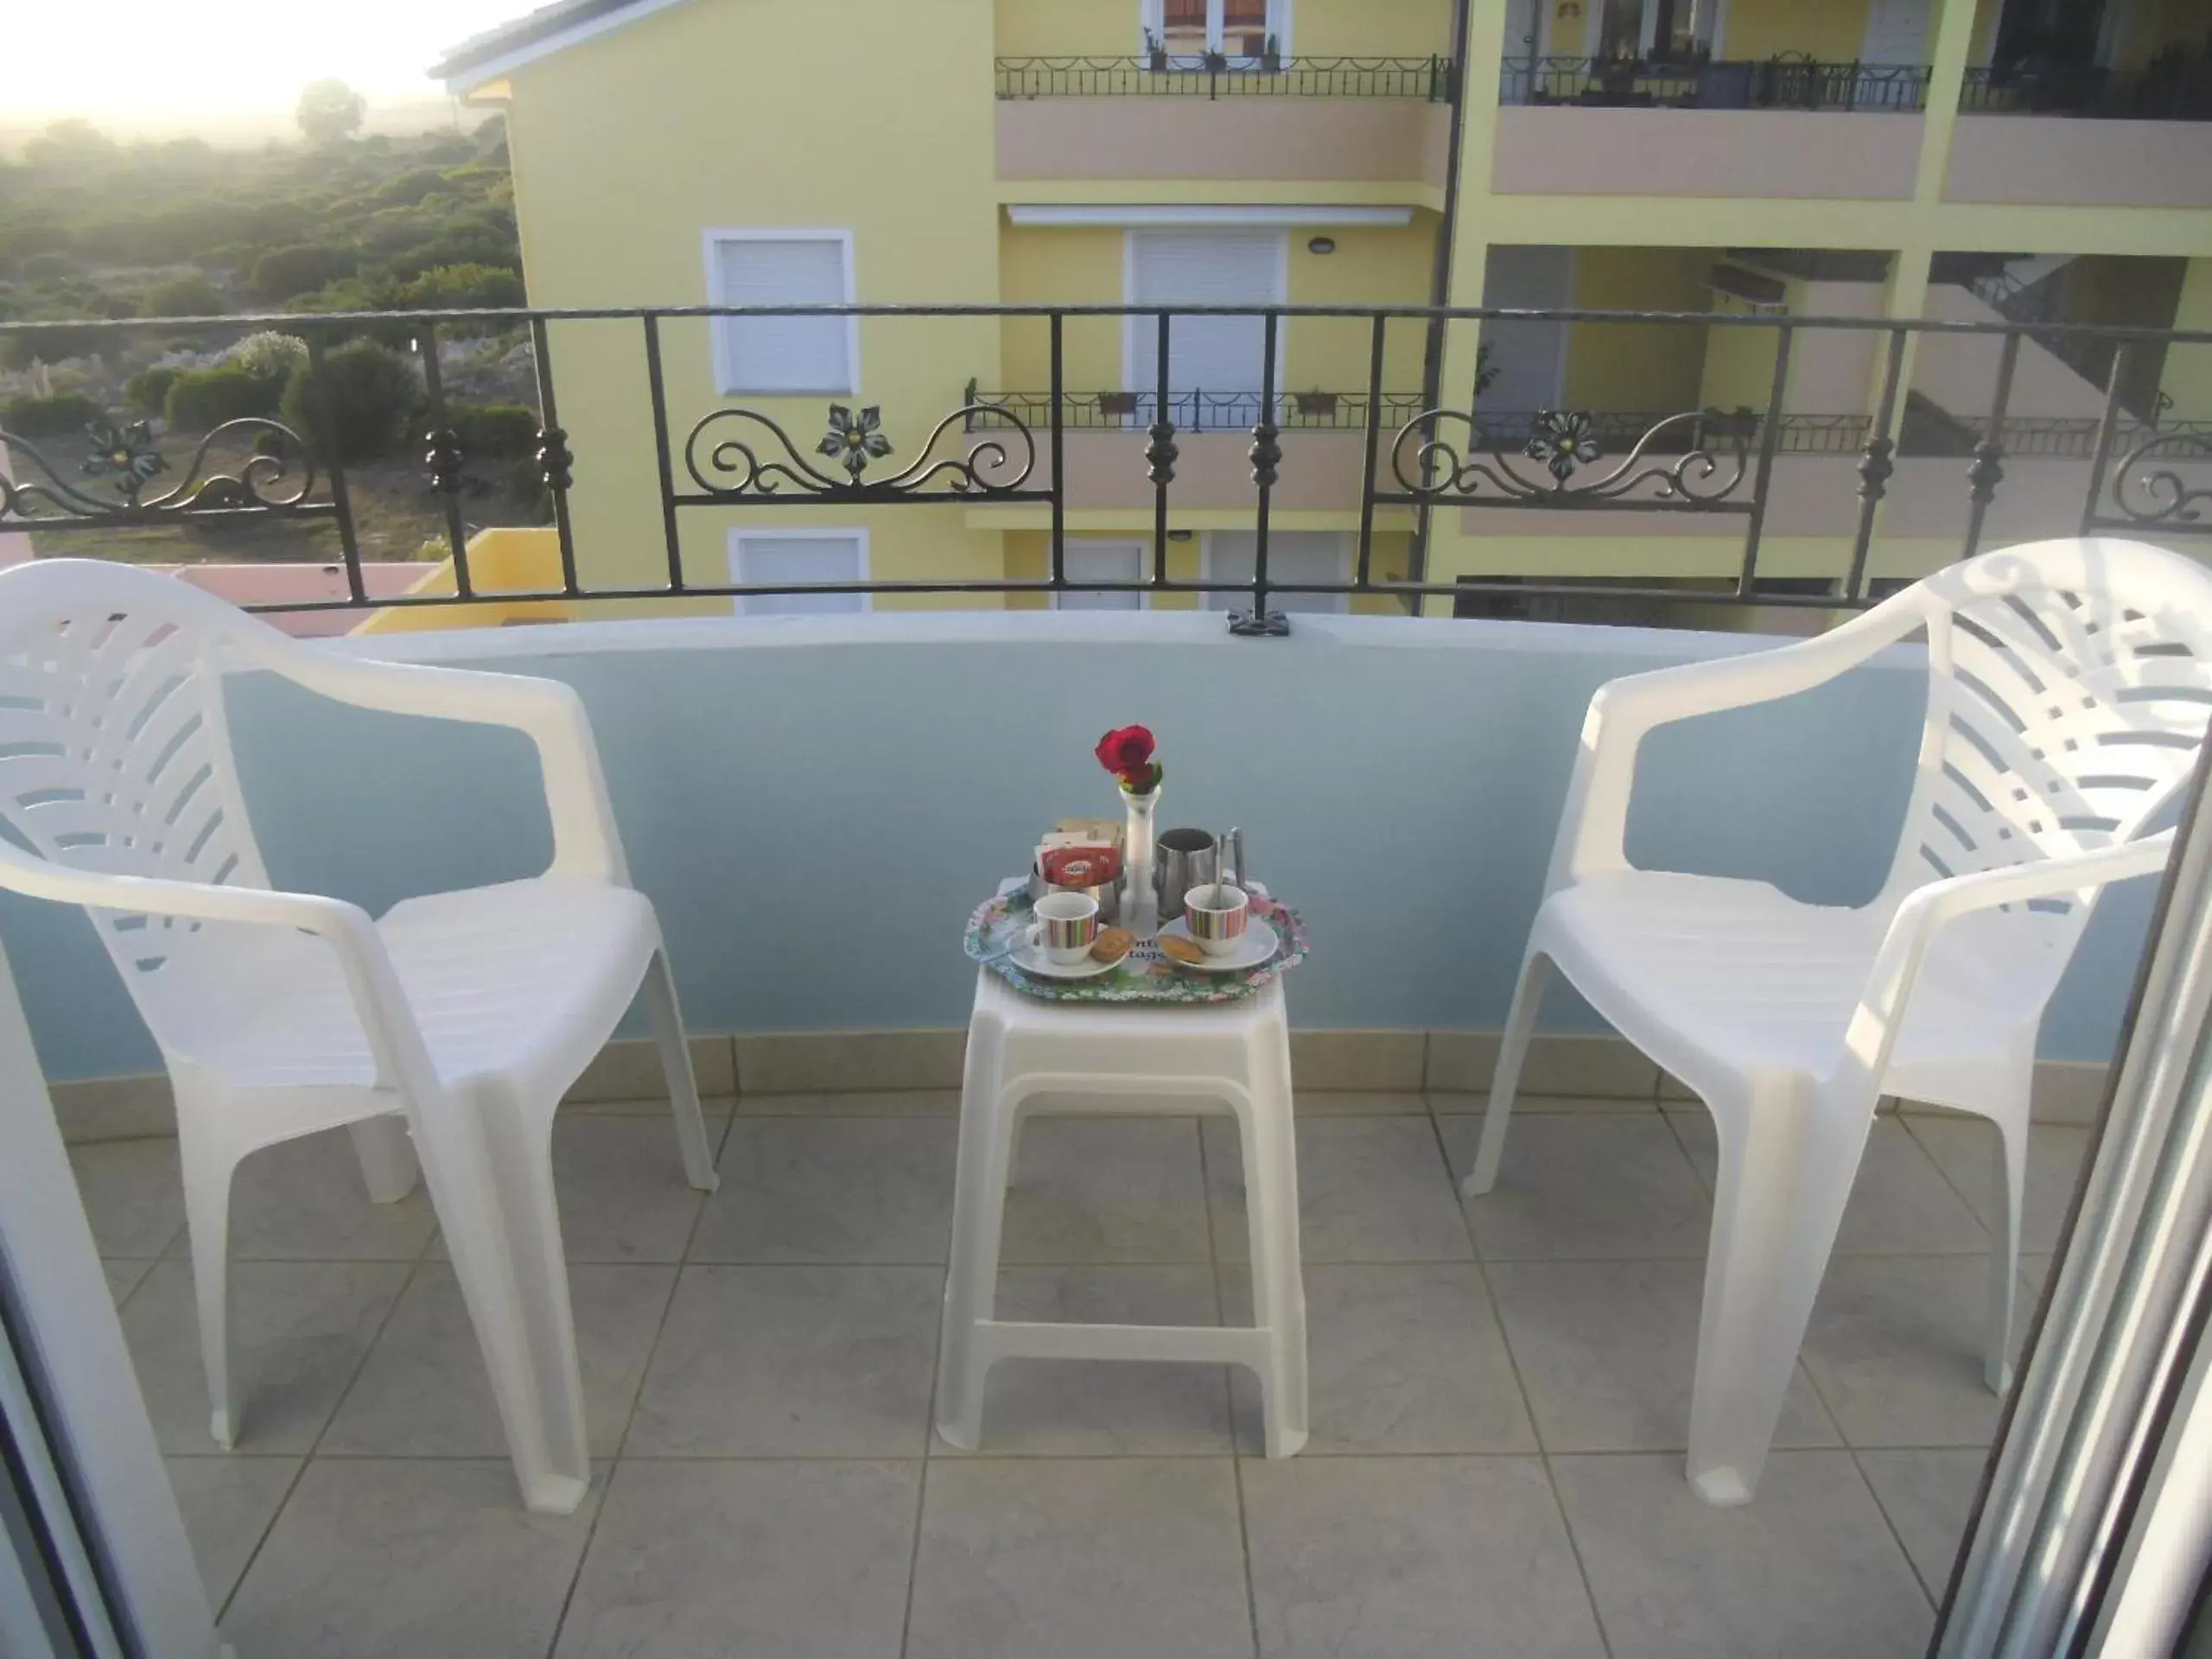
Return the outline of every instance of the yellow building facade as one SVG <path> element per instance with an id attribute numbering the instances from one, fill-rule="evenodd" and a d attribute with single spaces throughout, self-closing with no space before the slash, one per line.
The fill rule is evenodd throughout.
<path id="1" fill-rule="evenodd" d="M 472 99 L 505 110 L 530 302 L 555 309 L 849 302 L 867 305 L 1507 305 L 1783 317 L 1989 320 L 2024 294 L 2075 321 L 2212 326 L 2212 123 L 2146 114 L 2175 54 L 2209 50 L 2204 19 L 2172 0 L 578 0 L 457 48 L 441 72 Z M 832 404 L 880 410 L 879 478 L 918 461 L 931 429 L 976 394 L 1020 413 L 1043 447 L 1053 358 L 1045 318 L 940 315 L 799 320 L 782 332 L 696 316 L 553 322 L 552 373 L 575 466 L 569 505 L 584 584 L 645 594 L 669 582 L 888 584 L 1037 579 L 1049 568 L 1051 510 L 1041 501 L 865 506 L 783 499 L 711 505 L 709 486 L 778 442 L 750 417 L 692 429 L 719 409 L 753 410 L 811 456 Z M 1438 402 L 1510 423 L 1552 408 L 1590 411 L 1617 454 L 1642 416 L 1764 409 L 1774 382 L 1776 331 L 1702 323 L 1454 324 L 1443 332 Z M 1742 557 L 1740 520 L 1450 505 L 1417 525 L 1408 507 L 1377 509 L 1369 575 L 1678 582 L 1732 576 Z M 1147 324 L 1075 315 L 1060 329 L 1068 568 L 1094 580 L 1140 580 L 1154 568 L 1154 494 L 1144 454 L 1158 375 Z M 1284 455 L 1271 515 L 1278 577 L 1338 581 L 1351 575 L 1373 336 L 1363 318 L 1286 318 L 1275 363 Z M 1807 582 L 1840 576 L 1858 520 L 1855 463 L 1883 384 L 1880 336 L 1801 328 L 1793 344 L 1762 575 Z M 1166 571 L 1177 580 L 1249 575 L 1258 352 L 1228 324 L 1193 324 L 1177 346 L 1167 410 L 1178 429 Z M 1910 426 L 1897 481 L 1879 518 L 1868 574 L 1904 579 L 1955 556 L 1960 461 L 1915 459 Z M 1997 351 L 1909 350 L 1901 401 L 1939 428 L 1981 413 Z M 2103 402 L 2088 365 L 2045 361 L 2030 344 L 2015 393 L 2073 451 Z M 2212 346 L 2177 346 L 2130 369 L 2151 418 L 2212 420 Z M 1424 401 L 1428 328 L 1405 318 L 1385 331 L 1381 377 L 1388 442 Z M 1992 531 L 2034 533 L 2087 452 L 2020 459 Z M 1044 604 L 1042 594 L 878 594 L 879 605 Z M 1017 435 L 988 420 L 952 423 L 932 456 Z M 2087 67 L 2062 83 L 2044 63 L 2061 24 Z M 1496 380 L 1473 398 L 1481 344 Z"/>

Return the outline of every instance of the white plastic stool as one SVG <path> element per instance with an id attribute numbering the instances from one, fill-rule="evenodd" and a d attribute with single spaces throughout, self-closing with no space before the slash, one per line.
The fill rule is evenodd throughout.
<path id="1" fill-rule="evenodd" d="M 991 1364 L 1006 1357 L 1243 1363 L 1255 1374 L 1262 1389 L 1267 1457 L 1294 1455 L 1307 1439 L 1306 1355 L 1288 1043 L 1280 982 L 1234 1003 L 1173 1007 L 1051 1003 L 1019 994 L 987 969 L 981 970 L 967 1045 L 951 1250 L 940 1348 L 938 1432 L 948 1443 L 973 1451 L 980 1440 L 985 1382 Z M 1013 1322 L 994 1318 L 1005 1198 L 1020 1122 L 1043 1096 L 1053 1096 L 1052 1115 L 1217 1114 L 1236 1118 L 1244 1161 L 1255 1325 L 1236 1328 Z"/>

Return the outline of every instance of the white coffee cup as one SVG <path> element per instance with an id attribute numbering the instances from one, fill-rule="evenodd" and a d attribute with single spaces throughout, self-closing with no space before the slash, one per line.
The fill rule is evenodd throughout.
<path id="1" fill-rule="evenodd" d="M 1249 900 L 1244 890 L 1235 886 L 1209 883 L 1191 888 L 1185 894 L 1184 922 L 1190 936 L 1208 956 L 1230 956 L 1243 947 L 1249 914 Z"/>
<path id="2" fill-rule="evenodd" d="M 1084 961 L 1089 955 L 1099 929 L 1099 902 L 1085 893 L 1054 890 L 1037 900 L 1033 910 L 1037 921 L 1029 931 L 1029 944 L 1056 965 L 1071 966 Z"/>

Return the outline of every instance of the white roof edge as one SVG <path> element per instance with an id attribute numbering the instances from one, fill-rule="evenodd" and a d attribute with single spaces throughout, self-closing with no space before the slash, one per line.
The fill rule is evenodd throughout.
<path id="1" fill-rule="evenodd" d="M 684 0 L 635 0 L 635 3 L 580 22 L 444 79 L 448 94 L 463 98 L 473 89 L 505 76 L 514 70 L 595 37 L 612 32 L 678 3 Z"/>
<path id="2" fill-rule="evenodd" d="M 1411 206 L 1360 204 L 1230 204 L 1218 205 L 1020 203 L 1007 205 L 1007 218 L 1016 226 L 1214 226 L 1217 227 L 1374 226 L 1402 227 L 1410 223 L 1415 209 Z"/>

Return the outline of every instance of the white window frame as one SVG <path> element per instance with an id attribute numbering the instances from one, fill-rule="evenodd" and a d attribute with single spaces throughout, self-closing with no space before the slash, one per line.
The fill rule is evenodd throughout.
<path id="1" fill-rule="evenodd" d="M 1130 313 L 1122 318 L 1122 390 L 1149 395 L 1157 394 L 1157 335 L 1150 335 L 1151 315 Z M 1203 223 L 1179 224 L 1170 226 L 1128 226 L 1123 230 L 1122 288 L 1124 306 L 1136 306 L 1137 237 L 1144 231 L 1165 228 L 1200 232 L 1209 228 L 1244 231 L 1260 227 L 1230 219 L 1211 227 Z M 1290 239 L 1288 229 L 1277 229 L 1276 299 L 1262 305 L 1281 307 L 1288 305 Z M 1287 396 L 1287 350 L 1290 328 L 1278 327 L 1274 366 L 1278 402 Z"/>
<path id="2" fill-rule="evenodd" d="M 1268 0 L 1268 32 L 1275 36 L 1280 53 L 1285 59 L 1294 55 L 1293 30 L 1296 0 Z M 1165 0 L 1140 0 L 1137 52 L 1141 56 L 1147 49 L 1150 36 L 1165 35 Z M 1210 51 L 1221 51 L 1224 34 L 1225 7 L 1223 0 L 1207 0 L 1207 34 Z M 1245 61 L 1240 57 L 1231 62 Z"/>
<path id="3" fill-rule="evenodd" d="M 706 229 L 702 239 L 708 302 L 711 306 L 726 303 L 721 288 L 720 248 L 729 243 L 806 241 L 838 243 L 841 248 L 843 305 L 857 304 L 854 232 L 849 227 L 822 226 L 791 228 L 722 227 Z M 861 389 L 859 318 L 846 316 L 847 385 L 767 387 L 742 384 L 733 356 L 734 339 L 726 318 L 713 319 L 713 369 L 717 392 L 725 395 L 786 396 L 859 396 Z"/>
<path id="4" fill-rule="evenodd" d="M 1353 537 L 1351 532 L 1324 531 L 1338 537 L 1338 561 L 1334 580 L 1348 583 L 1354 578 Z M 1201 533 L 1201 584 L 1215 582 L 1221 575 L 1217 568 L 1216 541 L 1219 532 L 1209 531 Z M 1295 596 L 1304 601 L 1327 601 L 1330 609 L 1319 614 L 1344 614 L 1349 613 L 1351 594 L 1300 594 Z M 1201 608 L 1207 608 L 1221 596 L 1217 594 L 1202 592 L 1198 595 Z M 1248 577 L 1235 586 L 1242 588 L 1251 580 Z"/>
<path id="5" fill-rule="evenodd" d="M 1138 581 L 1148 578 L 1147 556 L 1152 550 L 1148 542 L 1135 537 L 1073 537 L 1067 539 L 1066 546 L 1071 552 L 1074 548 L 1134 550 L 1138 555 Z M 1095 594 L 1075 596 L 1055 591 L 1051 602 L 1055 611 L 1071 608 L 1062 602 L 1069 597 L 1100 597 Z M 1153 609 L 1154 594 L 1148 590 L 1137 593 L 1138 610 Z M 1050 550 L 1048 545 L 1047 556 L 1049 564 Z"/>
<path id="6" fill-rule="evenodd" d="M 855 580 L 864 582 L 871 581 L 872 558 L 868 530 L 864 526 L 820 527 L 817 526 L 791 527 L 750 524 L 733 527 L 727 532 L 727 557 L 732 586 L 741 586 L 747 582 L 742 569 L 744 543 L 752 540 L 830 540 L 858 543 L 858 568 Z M 758 595 L 733 595 L 733 613 L 740 616 L 759 614 L 747 607 Z M 856 594 L 861 614 L 873 611 L 875 596 L 873 593 Z"/>

